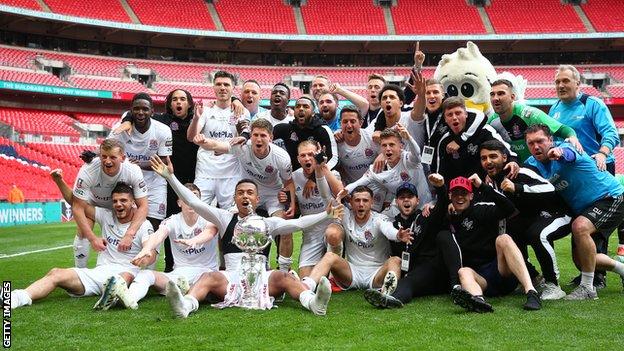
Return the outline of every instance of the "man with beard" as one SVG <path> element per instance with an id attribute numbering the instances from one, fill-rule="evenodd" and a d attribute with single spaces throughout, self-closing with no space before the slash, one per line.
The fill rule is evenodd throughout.
<path id="1" fill-rule="evenodd" d="M 594 160 L 587 153 L 579 153 L 569 142 L 555 145 L 549 127 L 537 123 L 526 130 L 526 141 L 532 156 L 524 163 L 535 168 L 539 174 L 550 181 L 572 211 L 574 218 L 571 223 L 573 242 L 573 259 L 582 272 L 579 286 L 565 297 L 570 300 L 598 299 L 597 293 L 593 283 L 595 270 L 610 270 L 624 277 L 624 264 L 614 260 L 605 254 L 597 253 L 596 249 L 607 241 L 612 231 L 620 225 L 624 217 L 624 189 L 617 179 L 607 172 L 598 169 Z"/>
<path id="2" fill-rule="evenodd" d="M 552 300 L 564 298 L 565 294 L 558 284 L 559 272 L 554 247 L 554 241 L 569 235 L 571 217 L 567 215 L 565 206 L 560 197 L 556 195 L 554 186 L 531 169 L 521 167 L 516 178 L 512 181 L 506 176 L 503 170 L 507 162 L 506 147 L 496 139 L 484 142 L 480 146 L 481 166 L 487 174 L 486 183 L 509 198 L 520 212 L 512 217 L 505 219 L 502 225 L 506 227 L 506 232 L 513 238 L 526 260 L 528 259 L 527 245 L 531 245 L 541 266 L 545 282 L 541 298 L 545 300 Z M 527 260 L 527 266 L 530 272 L 534 269 Z M 538 273 L 532 273 L 532 279 Z"/>
<path id="3" fill-rule="evenodd" d="M 523 162 L 531 155 L 527 147 L 524 135 L 527 128 L 535 124 L 541 124 L 548 125 L 554 136 L 565 139 L 576 147 L 579 152 L 584 151 L 577 138 L 574 130 L 568 126 L 562 124 L 539 109 L 519 103 L 515 99 L 515 95 L 513 91 L 513 85 L 509 80 L 502 79 L 494 81 L 491 85 L 490 99 L 495 113 L 489 117 L 488 122 L 498 130 L 502 127 L 506 132 L 510 140 L 511 150 L 518 154 L 519 161 Z"/>
<path id="4" fill-rule="evenodd" d="M 256 80 L 248 80 L 244 82 L 242 88 L 241 99 L 242 105 L 246 108 L 250 115 L 250 118 L 253 119 L 259 113 L 267 111 L 259 105 L 261 97 L 261 88 L 259 84 Z"/>
<path id="5" fill-rule="evenodd" d="M 320 144 L 328 159 L 327 165 L 332 169 L 337 165 L 338 159 L 337 145 L 333 134 L 330 128 L 318 117 L 314 116 L 315 105 L 314 100 L 307 96 L 302 96 L 296 101 L 295 108 L 295 116 L 293 121 L 276 125 L 273 131 L 273 135 L 274 139 L 283 139 L 287 151 L 290 157 L 293 170 L 299 169 L 299 165 L 297 161 L 297 148 L 299 143 L 305 140 L 314 140 Z"/>
<path id="6" fill-rule="evenodd" d="M 217 226 L 222 244 L 226 267 L 225 271 L 206 273 L 202 275 L 187 294 L 183 295 L 175 283 L 170 281 L 167 286 L 166 294 L 173 311 L 177 317 L 185 318 L 199 308 L 199 301 L 203 300 L 211 293 L 221 301 L 216 307 L 222 308 L 242 305 L 243 289 L 241 278 L 243 273 L 240 269 L 240 264 L 244 254 L 232 241 L 236 224 L 243 218 L 251 214 L 249 209 L 257 206 L 259 199 L 257 188 L 253 180 L 245 179 L 239 181 L 235 187 L 234 202 L 238 211 L 234 214 L 230 211 L 216 208 L 201 201 L 188 189 L 184 187 L 158 158 L 152 158 L 154 170 L 166 179 L 180 198 L 198 213 L 202 217 Z M 325 315 L 331 292 L 330 284 L 324 276 L 315 294 L 293 276 L 285 272 L 269 271 L 262 271 L 258 278 L 261 289 L 256 292 L 262 309 L 272 309 L 274 297 L 279 296 L 286 292 L 301 303 L 304 307 L 317 315 Z M 326 212 L 290 220 L 273 217 L 263 219 L 269 234 L 272 238 L 285 233 L 291 233 L 296 230 L 301 230 L 327 218 L 340 218 L 343 214 L 343 207 L 340 205 L 333 207 L 329 205 Z M 266 262 L 268 252 L 266 250 L 256 256 Z"/>
<path id="7" fill-rule="evenodd" d="M 435 187 L 438 198 L 438 202 L 427 217 L 418 208 L 419 201 L 416 187 L 410 183 L 404 183 L 396 191 L 396 201 L 399 211 L 393 223 L 396 228 L 409 228 L 414 236 L 411 244 L 391 242 L 391 255 L 402 259 L 402 276 L 393 292 L 384 293 L 375 289 L 368 289 L 364 296 L 367 301 L 378 308 L 398 308 L 409 302 L 414 298 L 422 296 L 447 293 L 455 286 L 459 285 L 458 271 L 461 267 L 461 257 L 459 249 L 449 230 L 443 230 L 443 223 L 447 211 L 448 199 L 443 178 L 437 174 L 431 174 L 428 178 L 431 185 Z M 385 281 L 389 281 L 393 278 L 387 276 Z"/>
<path id="8" fill-rule="evenodd" d="M 112 209 L 111 194 L 112 190 L 118 182 L 123 182 L 131 186 L 133 190 L 133 195 L 137 208 L 132 218 L 131 224 L 126 230 L 125 234 L 118 243 L 118 249 L 122 252 L 130 249 L 133 239 L 148 215 L 148 190 L 140 168 L 126 160 L 126 156 L 123 144 L 116 139 L 105 139 L 100 146 L 99 157 L 84 165 L 79 170 L 73 188 L 72 211 L 78 229 L 78 233 L 74 241 L 74 251 L 76 268 L 85 268 L 87 264 L 90 243 L 94 250 L 99 252 L 105 250 L 106 246 L 96 236 L 93 231 L 93 221 L 86 216 L 85 211 L 89 205 Z"/>
<path id="9" fill-rule="evenodd" d="M 327 252 L 315 266 L 309 276 L 302 279 L 303 283 L 313 290 L 324 277 L 331 272 L 337 284 L 344 289 L 363 289 L 378 288 L 385 284 L 384 279 L 387 272 L 394 271 L 394 277 L 398 277 L 400 273 L 400 259 L 390 256 L 389 240 L 411 243 L 413 238 L 409 229 L 396 229 L 385 215 L 371 211 L 373 196 L 372 190 L 365 186 L 358 186 L 350 193 L 350 202 L 351 210 L 346 212 L 341 222 L 343 231 L 333 231 L 327 234 L 326 241 L 331 242 L 345 241 L 346 259 L 333 252 Z"/>
<path id="10" fill-rule="evenodd" d="M 330 128 L 333 133 L 340 129 L 340 117 L 338 103 L 338 99 L 336 94 L 331 93 L 327 90 L 322 90 L 319 97 L 318 101 L 319 105 L 319 114 L 321 118 L 325 123 Z"/>
<path id="11" fill-rule="evenodd" d="M 11 292 L 11 310 L 25 305 L 31 305 L 33 301 L 43 299 L 58 287 L 64 289 L 73 297 L 103 295 L 93 308 L 107 309 L 111 307 L 115 297 L 120 297 L 123 303 L 135 308 L 125 298 L 127 294 L 127 285 L 137 274 L 139 269 L 131 264 L 132 257 L 137 254 L 153 232 L 151 225 L 144 218 L 126 249 L 121 250 L 119 244 L 125 239 L 125 235 L 135 218 L 139 217 L 135 205 L 134 191 L 130 186 L 121 182 L 117 182 L 107 196 L 111 198 L 112 210 L 86 204 L 83 208 L 85 218 L 98 223 L 102 229 L 102 237 L 93 239 L 98 241 L 102 248 L 98 254 L 97 265 L 94 269 L 82 268 L 73 268 L 65 269 L 53 268 L 42 278 L 36 281 L 23 290 L 19 289 Z"/>
<path id="12" fill-rule="evenodd" d="M 123 133 L 116 135 L 112 133 L 109 137 L 119 140 L 125 147 L 125 153 L 130 162 L 137 164 L 142 170 L 144 179 L 148 189 L 148 201 L 149 209 L 147 218 L 151 223 L 153 228 L 157 228 L 166 215 L 167 186 L 164 180 L 153 172 L 149 164 L 149 159 L 156 155 L 162 158 L 165 163 L 169 163 L 169 157 L 172 152 L 172 132 L 166 125 L 152 119 L 153 111 L 152 99 L 148 94 L 139 93 L 134 96 L 132 103 L 131 115 L 134 122 L 132 130 L 129 134 Z"/>
<path id="13" fill-rule="evenodd" d="M 203 105 L 199 104 L 195 107 L 195 117 L 188 129 L 187 138 L 191 142 L 198 134 L 228 142 L 233 138 L 238 136 L 237 125 L 241 120 L 249 120 L 249 113 L 245 111 L 242 117 L 238 117 L 231 111 L 231 103 L 232 93 L 235 83 L 235 78 L 230 72 L 221 71 L 214 73 L 214 88 L 217 101 L 213 107 L 204 109 Z M 199 147 L 197 155 L 196 175 L 195 184 L 200 188 L 203 200 L 210 204 L 216 198 L 218 205 L 223 208 L 231 207 L 233 199 L 232 194 L 234 187 L 241 175 L 240 165 L 235 156 L 228 154 L 217 155 L 213 152 Z"/>
<path id="14" fill-rule="evenodd" d="M 283 190 L 287 191 L 291 194 L 295 193 L 289 154 L 284 150 L 271 143 L 273 128 L 268 120 L 258 119 L 251 123 L 250 141 L 244 145 L 237 144 L 233 145 L 228 142 L 221 142 L 214 139 L 210 139 L 201 134 L 195 137 L 194 142 L 202 148 L 220 153 L 226 153 L 234 155 L 239 161 L 245 177 L 252 179 L 256 182 L 260 199 L 257 208 L 265 210 L 270 216 L 285 218 L 293 218 L 295 213 L 295 199 L 292 195 L 288 204 L 288 210 L 284 210 L 284 205 L 278 200 L 278 193 Z M 279 251 L 278 262 L 280 270 L 288 271 L 292 262 L 292 252 L 293 246 L 291 234 L 282 234 L 279 240 Z"/>

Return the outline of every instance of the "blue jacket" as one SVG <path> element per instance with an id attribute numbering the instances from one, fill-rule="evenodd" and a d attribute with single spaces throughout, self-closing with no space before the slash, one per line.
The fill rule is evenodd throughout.
<path id="1" fill-rule="evenodd" d="M 597 153 L 601 146 L 607 146 L 611 152 L 606 161 L 608 163 L 616 162 L 612 152 L 615 147 L 619 145 L 619 136 L 609 109 L 601 99 L 580 93 L 574 101 L 567 103 L 560 100 L 550 108 L 549 115 L 563 124 L 572 127 L 575 131 L 580 142 L 584 149 L 590 156 Z"/>

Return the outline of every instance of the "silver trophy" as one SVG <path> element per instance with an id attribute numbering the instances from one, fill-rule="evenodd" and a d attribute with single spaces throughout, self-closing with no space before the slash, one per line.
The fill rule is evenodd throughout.
<path id="1" fill-rule="evenodd" d="M 243 289 L 243 294 L 241 303 L 241 307 L 249 309 L 261 309 L 259 298 L 261 287 L 259 280 L 263 270 L 266 270 L 266 257 L 258 254 L 272 242 L 265 222 L 263 218 L 255 214 L 252 205 L 248 205 L 249 214 L 238 222 L 235 226 L 232 241 L 235 245 L 245 253 L 241 260 L 240 270 L 241 274 L 241 282 Z"/>

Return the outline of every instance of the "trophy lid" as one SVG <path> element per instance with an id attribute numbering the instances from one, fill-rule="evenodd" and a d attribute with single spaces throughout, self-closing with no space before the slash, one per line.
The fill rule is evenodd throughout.
<path id="1" fill-rule="evenodd" d="M 271 242 L 271 237 L 268 232 L 268 228 L 264 219 L 256 214 L 251 204 L 247 206 L 250 214 L 238 221 L 234 229 L 232 241 L 237 247 L 243 251 L 250 253 L 257 253 L 267 247 Z"/>

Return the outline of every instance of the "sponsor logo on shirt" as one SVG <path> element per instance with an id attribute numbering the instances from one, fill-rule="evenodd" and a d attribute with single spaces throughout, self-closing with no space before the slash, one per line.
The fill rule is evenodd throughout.
<path id="1" fill-rule="evenodd" d="M 172 140 L 166 140 L 165 145 L 167 147 L 171 147 L 173 143 Z"/>

